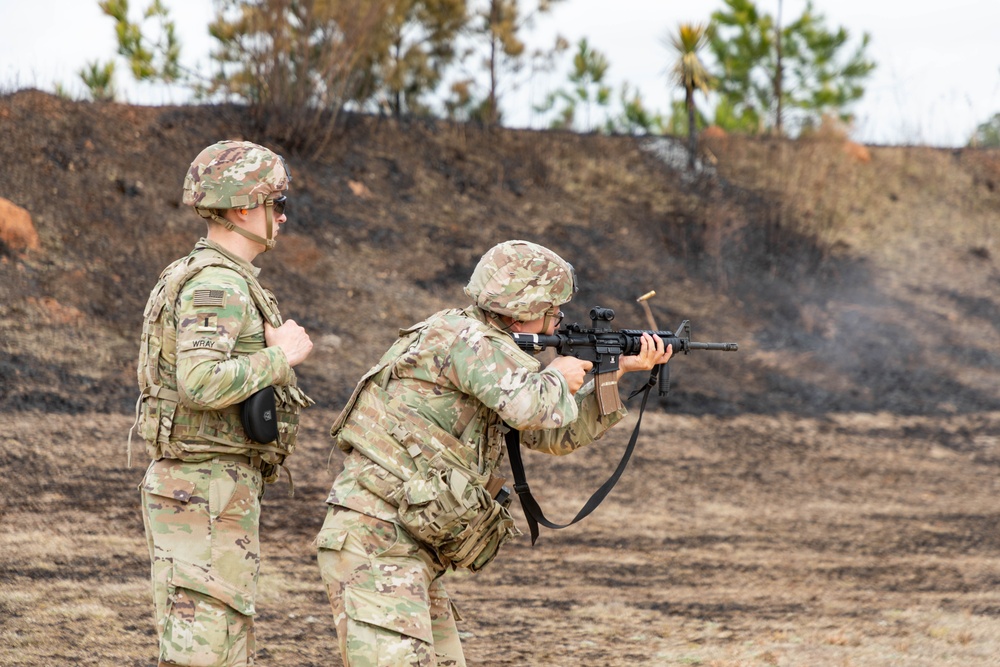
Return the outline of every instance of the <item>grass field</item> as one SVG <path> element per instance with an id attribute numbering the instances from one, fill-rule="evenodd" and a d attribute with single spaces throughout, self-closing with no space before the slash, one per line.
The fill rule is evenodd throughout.
<path id="1" fill-rule="evenodd" d="M 1000 458 L 1000 413 L 940 419 L 851 413 L 818 419 L 779 417 L 692 417 L 647 414 L 638 454 L 608 501 L 585 522 L 561 532 L 544 531 L 535 548 L 523 536 L 480 575 L 452 574 L 449 589 L 465 619 L 460 624 L 470 665 L 633 665 L 951 667 L 1000 664 L 1000 504 L 996 471 Z M 147 577 L 148 566 L 135 487 L 143 469 L 124 467 L 124 435 L 130 423 L 125 415 L 71 416 L 23 413 L 4 416 L 8 433 L 0 463 L 5 489 L 0 506 L 0 666 L 38 667 L 57 664 L 154 666 L 155 638 Z M 281 483 L 266 492 L 258 625 L 260 665 L 339 665 L 331 619 L 310 543 L 323 519 L 329 443 L 324 434 L 332 413 L 306 415 L 301 449 L 292 460 L 295 496 Z M 550 519 L 568 519 L 613 468 L 629 430 L 623 426 L 589 449 L 559 460 L 528 454 L 529 479 Z"/>

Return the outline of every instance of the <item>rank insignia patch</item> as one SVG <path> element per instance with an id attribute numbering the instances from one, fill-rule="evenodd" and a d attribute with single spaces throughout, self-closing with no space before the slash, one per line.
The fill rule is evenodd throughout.
<path id="1" fill-rule="evenodd" d="M 221 307 L 225 305 L 225 292 L 222 290 L 199 289 L 194 292 L 193 304 L 195 307 L 210 306 L 214 306 Z"/>
<path id="2" fill-rule="evenodd" d="M 213 333 L 217 331 L 217 315 L 214 313 L 202 313 L 198 315 L 199 326 L 197 328 L 197 332 L 211 332 Z"/>

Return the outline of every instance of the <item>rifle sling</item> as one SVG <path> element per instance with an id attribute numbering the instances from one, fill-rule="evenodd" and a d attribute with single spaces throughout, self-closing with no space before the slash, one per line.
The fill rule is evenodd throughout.
<path id="1" fill-rule="evenodd" d="M 548 520 L 530 491 L 520 451 L 520 432 L 514 429 L 507 430 L 505 437 L 512 472 L 514 479 L 514 489 L 521 503 L 530 532 L 532 547 L 535 543 L 539 534 L 538 523 L 550 529 L 563 529 L 578 522 L 590 514 L 600 505 L 616 484 L 627 466 L 636 444 L 650 389 L 656 384 L 660 366 L 654 366 L 647 384 L 631 394 L 629 400 L 641 392 L 643 395 L 637 421 L 623 456 L 614 472 L 602 486 L 593 493 L 584 506 L 570 522 L 565 524 L 557 524 Z"/>

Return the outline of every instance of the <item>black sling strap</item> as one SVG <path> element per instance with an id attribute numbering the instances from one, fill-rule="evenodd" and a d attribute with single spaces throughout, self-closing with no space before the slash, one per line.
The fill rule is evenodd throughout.
<path id="1" fill-rule="evenodd" d="M 512 428 L 504 435 L 514 480 L 514 489 L 521 503 L 530 532 L 532 546 L 536 542 L 539 532 L 538 523 L 550 529 L 561 529 L 577 523 L 595 510 L 615 486 L 627 466 L 636 444 L 644 411 L 650 390 L 657 382 L 657 377 L 661 366 L 657 365 L 651 371 L 649 381 L 630 395 L 627 401 L 641 392 L 643 396 L 636 424 L 622 458 L 613 474 L 588 500 L 584 506 L 570 522 L 565 524 L 557 524 L 548 520 L 531 493 L 526 478 L 520 447 L 520 432 Z"/>

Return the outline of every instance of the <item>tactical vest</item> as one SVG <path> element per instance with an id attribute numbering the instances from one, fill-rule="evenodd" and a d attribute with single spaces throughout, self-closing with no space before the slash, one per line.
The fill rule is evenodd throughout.
<path id="1" fill-rule="evenodd" d="M 274 297 L 245 268 L 214 249 L 201 248 L 169 265 L 162 273 L 151 294 L 145 310 L 137 373 L 140 395 L 137 406 L 138 432 L 145 441 L 148 454 L 153 458 L 189 458 L 193 455 L 245 453 L 249 450 L 263 461 L 266 481 L 273 481 L 277 476 L 277 468 L 294 449 L 300 410 L 314 402 L 295 385 L 294 373 L 288 385 L 274 387 L 275 392 L 279 435 L 274 442 L 262 444 L 249 440 L 241 424 L 238 404 L 219 410 L 197 410 L 182 404 L 177 390 L 176 367 L 176 305 L 181 289 L 197 273 L 208 267 L 219 266 L 233 270 L 246 280 L 254 304 L 266 321 L 274 327 L 281 326 L 282 320 Z"/>
<path id="2" fill-rule="evenodd" d="M 419 343 L 422 334 L 428 325 L 425 320 L 399 332 L 399 337 L 375 366 L 362 377 L 348 401 L 331 428 L 331 434 L 340 449 L 348 453 L 355 448 L 390 472 L 411 460 L 398 436 L 382 437 L 386 428 L 391 428 L 394 423 L 411 435 L 419 432 L 418 438 L 424 440 L 455 464 L 474 474 L 489 476 L 492 471 L 479 469 L 481 461 L 490 459 L 477 449 L 490 446 L 489 437 L 475 444 L 474 450 L 467 445 L 472 438 L 469 432 L 475 421 L 475 414 L 464 415 L 457 427 L 465 430 L 457 437 L 421 417 L 413 410 L 388 396 L 384 391 L 392 377 L 395 364 L 413 346 Z M 490 328 L 486 336 L 510 339 L 506 333 Z M 526 354 L 512 345 L 511 355 Z M 479 410 L 489 412 L 485 405 Z"/>
<path id="3" fill-rule="evenodd" d="M 356 449 L 388 473 L 388 477 L 363 476 L 357 480 L 360 485 L 397 509 L 397 520 L 410 534 L 433 550 L 443 564 L 479 571 L 493 560 L 502 545 L 520 533 L 507 509 L 509 498 L 502 501 L 496 499 L 504 480 L 492 474 L 492 469 L 481 469 L 483 441 L 468 447 L 465 432 L 458 438 L 425 418 L 385 390 L 397 361 L 418 342 L 428 323 L 422 322 L 400 333 L 400 337 L 375 366 L 361 379 L 344 409 L 331 428 L 331 434 L 344 452 Z M 467 432 L 472 419 L 464 425 Z M 507 336 L 498 330 L 495 335 Z"/>

